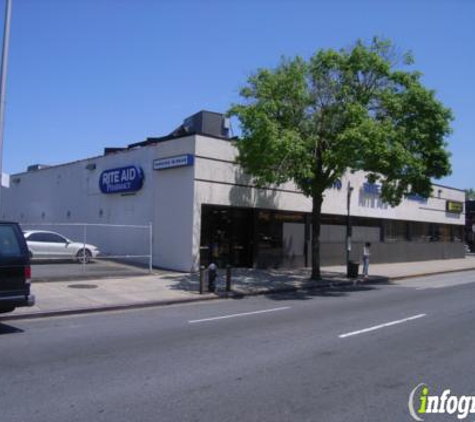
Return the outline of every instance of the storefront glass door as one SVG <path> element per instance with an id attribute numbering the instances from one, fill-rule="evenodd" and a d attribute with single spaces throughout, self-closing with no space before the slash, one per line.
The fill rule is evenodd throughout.
<path id="1" fill-rule="evenodd" d="M 201 239 L 201 264 L 206 266 L 213 262 L 221 268 L 229 264 L 235 267 L 252 267 L 253 243 L 252 244 L 253 222 L 253 214 L 251 209 L 211 206 L 203 205 L 202 212 Z"/>

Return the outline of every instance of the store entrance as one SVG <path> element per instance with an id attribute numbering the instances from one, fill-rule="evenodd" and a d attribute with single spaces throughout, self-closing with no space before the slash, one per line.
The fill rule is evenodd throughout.
<path id="1" fill-rule="evenodd" d="M 252 267 L 253 263 L 253 243 L 252 239 L 253 227 L 253 210 L 240 208 L 202 205 L 202 213 L 200 258 L 201 264 L 206 266 L 213 262 L 219 267 L 224 268 L 227 264 L 236 267 Z"/>

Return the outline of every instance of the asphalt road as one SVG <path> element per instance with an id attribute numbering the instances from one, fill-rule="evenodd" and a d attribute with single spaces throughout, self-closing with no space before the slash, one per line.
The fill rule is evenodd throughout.
<path id="1" fill-rule="evenodd" d="M 475 271 L 409 281 L 396 286 L 386 285 L 352 290 L 289 294 L 103 314 L 33 320 L 7 321 L 0 326 L 0 405 L 2 422 L 127 421 L 325 421 L 410 421 L 408 401 L 411 390 L 424 381 L 434 393 L 449 388 L 457 395 L 475 395 L 475 371 L 473 362 L 475 355 Z M 455 415 L 427 415 L 425 420 L 457 420 Z"/>

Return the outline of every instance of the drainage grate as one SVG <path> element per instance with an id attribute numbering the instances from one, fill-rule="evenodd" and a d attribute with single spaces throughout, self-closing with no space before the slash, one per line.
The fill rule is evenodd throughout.
<path id="1" fill-rule="evenodd" d="M 73 285 L 68 285 L 69 288 L 86 289 L 93 289 L 98 287 L 97 285 L 91 284 L 71 284 Z"/>

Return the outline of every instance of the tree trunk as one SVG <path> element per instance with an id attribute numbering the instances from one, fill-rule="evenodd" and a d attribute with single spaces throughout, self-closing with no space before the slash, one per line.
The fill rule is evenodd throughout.
<path id="1" fill-rule="evenodd" d="M 321 217 L 321 211 L 323 199 L 323 195 L 321 193 L 313 194 L 312 203 L 312 269 L 311 280 L 321 280 L 320 263 L 320 239 Z"/>

